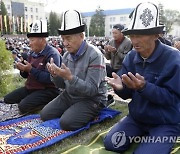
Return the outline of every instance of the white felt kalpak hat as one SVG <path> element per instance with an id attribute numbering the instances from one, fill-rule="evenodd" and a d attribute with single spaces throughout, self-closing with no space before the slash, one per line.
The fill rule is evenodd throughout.
<path id="1" fill-rule="evenodd" d="M 126 29 L 122 30 L 122 34 L 123 33 L 126 35 L 135 34 L 140 35 L 144 35 L 157 34 L 162 33 L 162 31 L 164 26 L 163 25 L 159 25 L 159 12 L 157 6 L 155 4 L 148 2 L 144 2 L 146 3 L 140 3 L 135 9 L 132 14 L 131 19 L 130 25 Z"/>
<path id="2" fill-rule="evenodd" d="M 30 37 L 48 37 L 49 33 L 47 31 L 47 20 L 37 20 L 33 22 L 30 26 L 31 28 L 30 33 L 27 34 L 28 39 Z"/>
<path id="3" fill-rule="evenodd" d="M 58 33 L 61 35 L 68 35 L 80 33 L 85 31 L 85 26 L 82 22 L 82 18 L 80 12 L 79 12 L 76 10 L 67 10 L 69 11 L 65 11 L 63 14 L 61 29 L 58 29 Z"/>

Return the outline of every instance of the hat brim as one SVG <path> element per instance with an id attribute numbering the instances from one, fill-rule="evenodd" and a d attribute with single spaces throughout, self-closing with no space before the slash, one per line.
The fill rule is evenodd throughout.
<path id="1" fill-rule="evenodd" d="M 138 35 L 144 35 L 159 34 L 163 32 L 163 30 L 164 26 L 158 26 L 160 27 L 156 27 L 148 29 L 129 29 L 127 28 L 121 31 L 124 35 L 133 35 L 131 34 Z"/>
<path id="2" fill-rule="evenodd" d="M 67 30 L 58 29 L 59 36 L 60 35 L 68 35 L 80 33 L 85 31 L 85 25 L 81 25 L 81 26 L 71 29 Z"/>
<path id="3" fill-rule="evenodd" d="M 29 38 L 30 37 L 48 37 L 49 35 L 49 33 L 47 32 L 45 33 L 27 33 L 27 37 Z"/>

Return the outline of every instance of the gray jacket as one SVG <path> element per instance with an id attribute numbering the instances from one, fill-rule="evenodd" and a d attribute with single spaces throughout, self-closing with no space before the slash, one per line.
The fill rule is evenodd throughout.
<path id="1" fill-rule="evenodd" d="M 86 43 L 84 48 L 84 52 L 82 52 L 78 59 L 74 61 L 71 56 L 69 52 L 66 52 L 63 56 L 62 62 L 68 67 L 73 75 L 73 79 L 70 81 L 64 80 L 63 78 L 59 77 L 53 78 L 53 81 L 58 88 L 64 88 L 66 92 L 63 94 L 68 94 L 70 98 L 77 100 L 81 99 L 86 100 L 86 99 L 94 101 L 99 103 L 103 103 L 105 106 L 107 99 L 107 89 L 105 79 L 106 73 L 105 64 L 105 60 L 102 54 L 97 48 L 90 44 Z"/>
<path id="2" fill-rule="evenodd" d="M 113 69 L 120 69 L 122 66 L 122 62 L 127 53 L 132 49 L 132 44 L 129 38 L 125 37 L 123 41 L 119 46 L 116 52 L 115 53 L 109 52 L 105 52 L 105 56 L 107 60 L 110 60 L 110 64 Z M 114 48 L 115 46 L 115 42 L 113 38 L 109 43 L 109 45 L 113 46 Z"/>

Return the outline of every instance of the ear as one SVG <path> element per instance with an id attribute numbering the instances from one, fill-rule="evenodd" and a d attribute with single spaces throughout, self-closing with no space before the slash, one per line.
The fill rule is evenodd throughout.
<path id="1" fill-rule="evenodd" d="M 84 33 L 82 32 L 81 34 L 80 32 L 80 36 L 83 40 L 84 38 Z"/>
<path id="2" fill-rule="evenodd" d="M 46 40 L 46 38 L 42 37 L 40 38 L 40 42 L 45 42 Z"/>

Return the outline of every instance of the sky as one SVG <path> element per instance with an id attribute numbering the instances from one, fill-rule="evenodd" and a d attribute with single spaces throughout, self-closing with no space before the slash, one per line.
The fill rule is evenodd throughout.
<path id="1" fill-rule="evenodd" d="M 127 8 L 135 8 L 139 3 L 148 1 L 158 5 L 159 3 L 163 4 L 165 10 L 166 9 L 170 9 L 180 11 L 180 8 L 177 1 L 179 0 L 44 0 L 45 3 L 46 3 L 45 10 L 45 11 L 49 12 L 51 11 L 59 13 L 61 13 L 69 9 L 75 9 L 81 12 L 88 12 L 95 11 L 99 5 L 101 9 L 105 10 L 109 10 Z"/>

